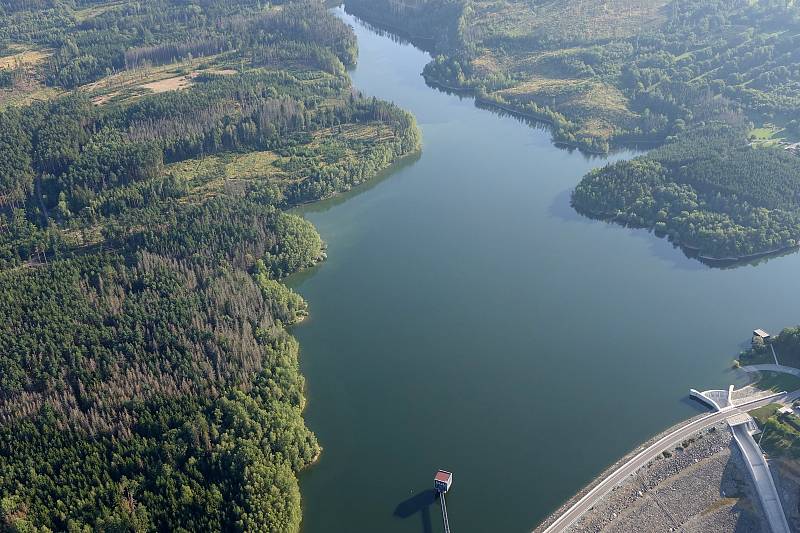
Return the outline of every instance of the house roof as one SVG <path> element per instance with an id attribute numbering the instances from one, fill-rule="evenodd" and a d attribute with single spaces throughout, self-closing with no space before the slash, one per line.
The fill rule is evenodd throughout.
<path id="1" fill-rule="evenodd" d="M 452 476 L 452 473 L 443 470 L 439 470 L 436 474 L 434 480 L 440 482 L 447 483 L 451 480 Z"/>
<path id="2" fill-rule="evenodd" d="M 753 331 L 754 335 L 764 338 L 771 336 L 768 333 L 762 329 L 757 329 Z"/>

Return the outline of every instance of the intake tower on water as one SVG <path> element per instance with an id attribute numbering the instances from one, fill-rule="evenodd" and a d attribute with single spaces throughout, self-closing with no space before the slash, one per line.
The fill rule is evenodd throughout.
<path id="1" fill-rule="evenodd" d="M 439 494 L 445 533 L 450 533 L 449 523 L 446 506 L 445 493 L 451 488 L 453 477 L 453 473 L 443 470 L 439 470 L 434 477 L 434 487 Z"/>

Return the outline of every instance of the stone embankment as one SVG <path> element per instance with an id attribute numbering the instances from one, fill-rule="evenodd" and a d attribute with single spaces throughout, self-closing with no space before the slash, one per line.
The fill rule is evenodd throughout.
<path id="1" fill-rule="evenodd" d="M 781 499 L 784 511 L 791 530 L 794 531 L 800 531 L 800 464 L 796 460 L 788 459 L 778 459 L 776 460 L 770 460 L 770 468 Z"/>
<path id="2" fill-rule="evenodd" d="M 739 450 L 733 441 L 727 424 L 723 422 L 690 438 L 651 461 L 611 492 L 569 528 L 569 532 L 610 532 L 631 533 L 645 531 L 659 532 L 678 531 L 729 531 L 768 532 L 768 526 L 763 516 L 758 499 Z"/>

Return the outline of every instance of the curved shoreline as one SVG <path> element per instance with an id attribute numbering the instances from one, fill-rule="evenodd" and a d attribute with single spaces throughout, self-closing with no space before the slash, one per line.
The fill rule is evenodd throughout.
<path id="1" fill-rule="evenodd" d="M 606 479 L 612 474 L 622 465 L 647 448 L 679 427 L 695 421 L 708 415 L 708 413 L 701 413 L 673 425 L 643 442 L 600 472 L 596 477 L 549 515 L 546 519 L 536 526 L 532 533 L 541 533 L 545 530 L 562 515 L 571 508 L 582 498 Z"/>
<path id="2" fill-rule="evenodd" d="M 359 10 L 353 11 L 344 0 L 337 0 L 334 4 L 341 6 L 343 5 L 345 13 L 349 14 L 365 24 L 368 28 L 377 33 L 384 33 L 395 37 L 402 41 L 406 41 L 411 44 L 430 53 L 435 50 L 433 46 L 427 47 L 420 43 L 426 42 L 432 45 L 436 42 L 436 37 L 432 37 L 421 35 L 415 35 L 408 31 L 394 25 L 389 21 L 371 22 L 356 12 Z"/>
<path id="3" fill-rule="evenodd" d="M 471 96 L 478 107 L 483 106 L 488 109 L 503 111 L 517 117 L 548 126 L 554 135 L 554 120 L 478 96 L 476 89 L 472 87 L 455 87 L 435 78 L 426 75 L 423 71 L 421 74 L 429 86 L 451 92 Z M 369 20 L 361 13 L 348 7 L 346 2 L 342 2 L 346 13 L 350 14 L 374 31 L 388 34 L 407 42 L 425 51 L 430 55 L 444 52 L 444 50 L 437 50 L 435 37 L 415 35 L 383 19 L 376 21 Z M 593 149 L 583 143 L 556 139 L 552 137 L 552 142 L 555 146 L 578 150 L 587 155 L 605 156 L 616 150 L 634 148 L 642 144 L 648 144 L 656 146 L 663 144 L 664 139 L 622 139 L 613 137 L 606 140 L 609 146 L 609 150 L 603 150 Z"/>
<path id="4" fill-rule="evenodd" d="M 429 86 L 441 90 L 450 91 L 459 94 L 463 94 L 472 97 L 477 107 L 483 107 L 492 111 L 502 111 L 521 119 L 532 121 L 545 126 L 551 131 L 551 141 L 555 146 L 579 150 L 583 153 L 590 155 L 604 156 L 612 151 L 607 152 L 598 150 L 593 150 L 580 143 L 558 140 L 554 139 L 554 133 L 553 129 L 555 125 L 552 120 L 503 104 L 478 96 L 476 89 L 471 87 L 454 87 L 424 75 L 424 72 L 422 75 Z"/>
<path id="5" fill-rule="evenodd" d="M 589 218 L 619 225 L 628 228 L 645 230 L 659 238 L 666 238 L 669 242 L 683 251 L 688 257 L 696 259 L 709 266 L 719 268 L 729 266 L 736 266 L 754 260 L 767 258 L 795 252 L 800 250 L 800 244 L 792 246 L 787 246 L 739 256 L 716 257 L 703 254 L 702 248 L 694 246 L 675 240 L 666 233 L 657 233 L 653 226 L 631 224 L 618 222 L 617 216 L 606 213 L 600 213 L 576 206 L 570 202 L 573 209 L 580 214 Z"/>
<path id="6" fill-rule="evenodd" d="M 555 517 L 551 515 L 547 520 L 555 520 L 575 499 L 580 497 L 608 477 L 615 469 L 619 464 L 647 447 L 649 443 L 657 443 L 660 436 L 670 432 L 670 430 L 686 422 L 676 424 L 673 428 L 668 428 L 643 443 L 638 444 L 634 443 L 635 447 L 623 457 L 617 460 L 611 465 L 605 468 L 598 477 L 591 481 L 591 482 L 557 510 Z M 545 122 L 532 117 L 524 117 L 524 114 L 519 113 L 512 109 L 506 110 L 499 106 L 495 106 L 502 110 L 512 114 L 520 115 L 524 118 L 530 118 L 538 122 Z M 457 92 L 472 92 L 470 89 L 444 88 Z M 703 416 L 702 414 L 698 414 L 688 420 L 694 420 Z M 492 106 L 491 102 L 487 102 L 487 107 Z M 545 521 L 537 530 L 546 525 Z M 530 527 L 529 523 L 526 527 Z M 539 512 L 543 514 L 541 510 Z"/>
<path id="7" fill-rule="evenodd" d="M 461 87 L 453 86 L 423 72 L 422 75 L 428 85 L 438 89 L 472 97 L 476 106 L 495 111 L 501 111 L 521 119 L 530 121 L 550 128 L 552 145 L 569 149 L 575 149 L 587 155 L 602 156 L 613 153 L 615 149 L 636 148 L 644 144 L 658 147 L 665 142 L 666 138 L 654 139 L 612 138 L 606 139 L 609 149 L 605 151 L 591 148 L 581 142 L 560 140 L 555 137 L 555 124 L 552 119 L 480 96 L 476 87 Z M 688 257 L 696 259 L 709 266 L 717 268 L 732 267 L 752 261 L 781 255 L 800 250 L 800 244 L 776 248 L 743 255 L 719 257 L 702 253 L 701 249 L 669 238 L 669 242 L 680 248 Z M 373 23 L 354 13 L 354 16 L 370 27 L 380 31 L 392 33 L 418 46 L 403 30 L 399 30 L 390 23 L 384 21 Z M 585 216 L 606 220 L 614 220 L 610 215 L 602 214 L 598 215 L 587 211 L 574 209 Z M 437 52 L 433 46 L 429 48 L 418 45 L 430 54 Z M 652 227 L 642 226 L 641 227 L 655 233 Z M 546 111 L 551 109 L 545 105 Z"/>
<path id="8" fill-rule="evenodd" d="M 549 127 L 552 135 L 555 125 L 553 120 L 515 107 L 478 96 L 476 88 L 470 87 L 455 87 L 428 76 L 423 76 L 428 85 L 438 89 L 471 96 L 475 101 L 476 105 L 494 111 L 502 111 L 521 119 L 528 120 Z M 606 151 L 592 149 L 581 143 L 562 140 L 552 138 L 552 142 L 555 146 L 576 149 L 588 155 L 605 156 L 617 150 L 636 148 L 640 145 L 645 144 L 656 146 L 663 144 L 664 139 L 629 139 L 625 140 L 612 138 L 608 140 L 610 149 Z"/>

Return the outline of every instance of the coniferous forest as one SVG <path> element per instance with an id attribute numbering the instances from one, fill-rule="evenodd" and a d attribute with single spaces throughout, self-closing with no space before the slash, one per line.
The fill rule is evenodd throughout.
<path id="1" fill-rule="evenodd" d="M 88 0 L 4 1 L 0 7 L 0 53 L 4 58 L 0 96 L 0 504 L 0 529 L 10 531 L 294 531 L 301 519 L 297 472 L 313 461 L 321 449 L 302 419 L 304 384 L 298 369 L 298 345 L 285 328 L 306 315 L 306 303 L 280 280 L 324 258 L 324 244 L 311 224 L 285 210 L 299 203 L 323 198 L 368 180 L 399 157 L 419 149 L 419 135 L 413 117 L 391 104 L 363 96 L 351 87 L 345 68 L 356 61 L 357 49 L 353 31 L 315 1 L 258 2 L 246 0 L 185 2 L 174 0 L 123 3 Z"/>
<path id="2" fill-rule="evenodd" d="M 622 161 L 591 172 L 579 183 L 572 195 L 573 205 L 579 212 L 633 226 L 650 228 L 685 248 L 696 251 L 702 258 L 714 260 L 736 259 L 795 248 L 800 241 L 800 158 L 777 147 L 752 148 L 739 127 L 716 123 L 693 129 L 645 155 L 630 161 Z"/>
<path id="3" fill-rule="evenodd" d="M 0 4 L 0 531 L 298 531 L 302 518 L 297 473 L 318 458 L 321 447 L 303 421 L 304 383 L 298 367 L 298 345 L 286 328 L 307 316 L 307 303 L 282 280 L 325 259 L 325 245 L 314 227 L 288 209 L 351 189 L 421 146 L 415 118 L 391 103 L 360 94 L 346 72 L 358 59 L 356 35 L 318 0 L 143 0 L 3 0 Z M 480 103 L 549 123 L 557 144 L 598 154 L 630 144 L 652 148 L 646 155 L 598 169 L 585 176 L 572 195 L 573 206 L 586 215 L 650 229 L 708 260 L 735 260 L 798 247 L 800 243 L 800 157 L 785 146 L 800 141 L 800 6 L 781 0 L 644 0 L 635 4 L 620 0 L 351 0 L 346 7 L 369 20 L 388 26 L 435 53 L 423 74 L 430 85 L 473 92 Z M 777 341 L 796 346 L 797 331 L 788 329 Z"/>
<path id="4" fill-rule="evenodd" d="M 800 141 L 800 6 L 783 0 L 647 0 L 635 3 L 619 0 L 550 1 L 546 0 L 350 0 L 346 8 L 374 23 L 388 25 L 436 54 L 423 72 L 430 85 L 474 92 L 479 103 L 549 124 L 555 143 L 593 153 L 605 153 L 617 146 L 660 147 L 649 156 L 590 173 L 581 181 L 573 196 L 573 205 L 580 213 L 655 230 L 694 254 L 710 260 L 738 260 L 794 247 L 799 243 L 800 148 L 790 152 L 787 147 Z"/>

